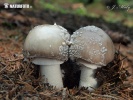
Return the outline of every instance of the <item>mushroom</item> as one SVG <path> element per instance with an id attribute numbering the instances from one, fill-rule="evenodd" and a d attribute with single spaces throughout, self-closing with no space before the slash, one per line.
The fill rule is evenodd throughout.
<path id="1" fill-rule="evenodd" d="M 77 63 L 82 64 L 81 69 L 81 73 L 79 86 L 82 87 L 82 86 L 87 87 L 88 87 L 89 90 L 93 90 L 93 88 L 97 88 L 97 80 L 94 76 L 95 72 L 96 69 L 106 65 L 113 60 L 115 52 L 114 44 L 113 43 L 109 36 L 101 29 L 95 26 L 87 26 L 82 28 L 81 28 L 76 31 L 75 31 L 71 37 L 70 41 L 72 44 L 69 49 L 69 55 L 72 60 L 75 59 L 76 59 Z"/>
<path id="2" fill-rule="evenodd" d="M 31 59 L 32 63 L 37 64 L 35 65 L 40 65 L 40 67 L 41 75 L 44 76 L 44 82 L 46 82 L 46 81 L 51 85 L 56 86 L 56 88 L 62 88 L 63 86 L 63 84 L 61 74 L 60 64 L 61 64 L 68 59 L 68 47 L 70 36 L 66 29 L 61 26 L 55 24 L 53 25 L 49 25 L 45 24 L 47 25 L 40 25 L 35 27 L 31 30 L 26 38 L 24 45 L 24 54 L 25 58 L 27 58 Z"/>

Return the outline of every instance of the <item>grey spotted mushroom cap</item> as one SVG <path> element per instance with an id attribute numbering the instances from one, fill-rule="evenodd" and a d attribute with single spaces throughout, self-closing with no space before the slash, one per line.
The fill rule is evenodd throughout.
<path id="1" fill-rule="evenodd" d="M 72 44 L 69 49 L 69 55 L 71 59 L 76 59 L 83 62 L 87 63 L 94 64 L 101 66 L 105 66 L 106 65 L 113 60 L 115 51 L 114 45 L 110 37 L 101 29 L 95 26 L 88 26 L 81 28 L 74 32 L 72 36 L 71 37 L 70 42 L 71 40 Z"/>
<path id="2" fill-rule="evenodd" d="M 55 24 L 53 25 L 45 24 L 47 25 L 40 25 L 33 28 L 29 33 L 25 41 L 23 51 L 24 51 L 24 55 L 26 58 L 37 59 L 37 58 L 41 60 L 51 59 L 55 59 L 59 60 L 64 61 L 68 59 L 68 46 L 70 38 L 70 34 L 68 33 L 66 29 L 61 26 Z"/>

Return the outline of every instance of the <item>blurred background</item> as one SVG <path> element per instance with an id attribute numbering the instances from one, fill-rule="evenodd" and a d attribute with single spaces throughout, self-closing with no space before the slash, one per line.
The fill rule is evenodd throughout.
<path id="1" fill-rule="evenodd" d="M 6 2 L 9 3 L 17 3 L 28 4 L 32 5 L 33 8 L 37 10 L 42 9 L 47 9 L 51 10 L 55 12 L 59 12 L 65 14 L 69 13 L 78 15 L 83 16 L 87 16 L 97 18 L 103 18 L 105 21 L 113 23 L 121 22 L 122 24 L 127 26 L 129 27 L 133 27 L 133 0 L 65 0 L 67 1 L 63 0 L 1 0 L 0 2 L 1 4 Z"/>

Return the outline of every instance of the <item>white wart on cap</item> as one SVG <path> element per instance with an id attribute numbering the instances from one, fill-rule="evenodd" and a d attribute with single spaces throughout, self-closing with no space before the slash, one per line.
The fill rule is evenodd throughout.
<path id="1" fill-rule="evenodd" d="M 71 40 L 70 40 L 72 43 L 71 48 L 70 46 L 69 53 L 71 58 L 76 58 L 77 60 L 81 60 L 82 58 L 82 60 L 90 63 L 104 66 L 113 60 L 115 51 L 113 42 L 112 41 L 108 35 L 101 29 L 95 26 L 88 26 L 81 28 L 74 32 L 75 33 L 71 36 Z"/>
<path id="2" fill-rule="evenodd" d="M 74 34 L 72 35 L 70 40 L 72 43 L 71 47 L 69 49 L 69 55 L 71 59 L 77 59 L 77 62 L 83 64 L 84 66 L 85 67 L 81 67 L 81 71 L 80 86 L 95 87 L 96 87 L 96 79 L 94 79 L 94 69 L 98 68 L 99 67 L 107 65 L 108 63 L 112 61 L 114 57 L 115 49 L 112 41 L 108 35 L 101 29 L 95 26 L 87 26 L 82 28 L 81 28 L 74 32 Z M 88 71 L 87 69 L 88 67 Z"/>
<path id="3" fill-rule="evenodd" d="M 70 36 L 66 29 L 61 26 L 57 25 L 40 25 L 35 27 L 29 32 L 29 33 L 27 37 L 26 38 L 24 45 L 24 52 L 26 57 L 31 58 L 37 58 L 37 57 L 54 59 L 61 60 L 63 61 L 68 59 L 68 47 L 67 42 L 69 41 L 70 37 Z"/>
<path id="4" fill-rule="evenodd" d="M 35 64 L 40 65 L 42 75 L 45 75 L 45 78 L 47 78 L 49 83 L 52 85 L 61 88 L 59 87 L 63 87 L 63 85 L 61 77 L 60 64 L 67 60 L 68 58 L 68 45 L 67 43 L 69 42 L 70 36 L 66 29 L 61 26 L 54 24 L 56 25 L 40 25 L 35 27 L 31 30 L 26 38 L 24 45 L 24 56 L 27 58 L 31 58 L 32 62 Z"/>

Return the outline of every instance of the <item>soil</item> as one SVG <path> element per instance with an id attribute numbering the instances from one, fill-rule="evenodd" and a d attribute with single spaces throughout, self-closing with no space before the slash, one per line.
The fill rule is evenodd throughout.
<path id="1" fill-rule="evenodd" d="M 109 23 L 105 22 L 102 18 L 96 18 L 86 17 L 69 14 L 62 14 L 57 12 L 53 12 L 49 10 L 42 10 L 34 11 L 18 9 L 1 9 L 0 14 L 0 75 L 1 73 L 0 80 L 0 99 L 3 100 L 20 100 L 22 99 L 27 100 L 31 100 L 35 99 L 40 100 L 61 100 L 63 97 L 63 100 L 85 100 L 89 99 L 101 100 L 105 99 L 106 100 L 112 100 L 118 99 L 123 100 L 128 98 L 131 100 L 133 97 L 133 81 L 132 77 L 133 69 L 133 46 L 132 42 L 133 36 L 133 28 L 129 28 L 124 26 L 120 23 Z M 44 24 L 53 24 L 55 23 L 64 26 L 72 35 L 73 32 L 81 27 L 89 25 L 94 25 L 99 27 L 106 31 L 113 41 L 117 50 L 116 57 L 110 64 L 102 68 L 97 70 L 96 77 L 100 80 L 102 84 L 98 89 L 91 93 L 85 88 L 79 89 L 77 88 L 79 82 L 80 72 L 79 68 L 80 66 L 70 60 L 61 65 L 62 68 L 65 72 L 63 80 L 64 80 L 64 86 L 68 88 L 60 90 L 46 84 L 42 84 L 41 79 L 39 72 L 38 66 L 34 65 L 30 62 L 26 62 L 24 58 L 22 53 L 23 45 L 25 39 L 29 31 L 33 27 L 37 25 Z M 62 95 L 65 90 L 65 97 Z"/>

